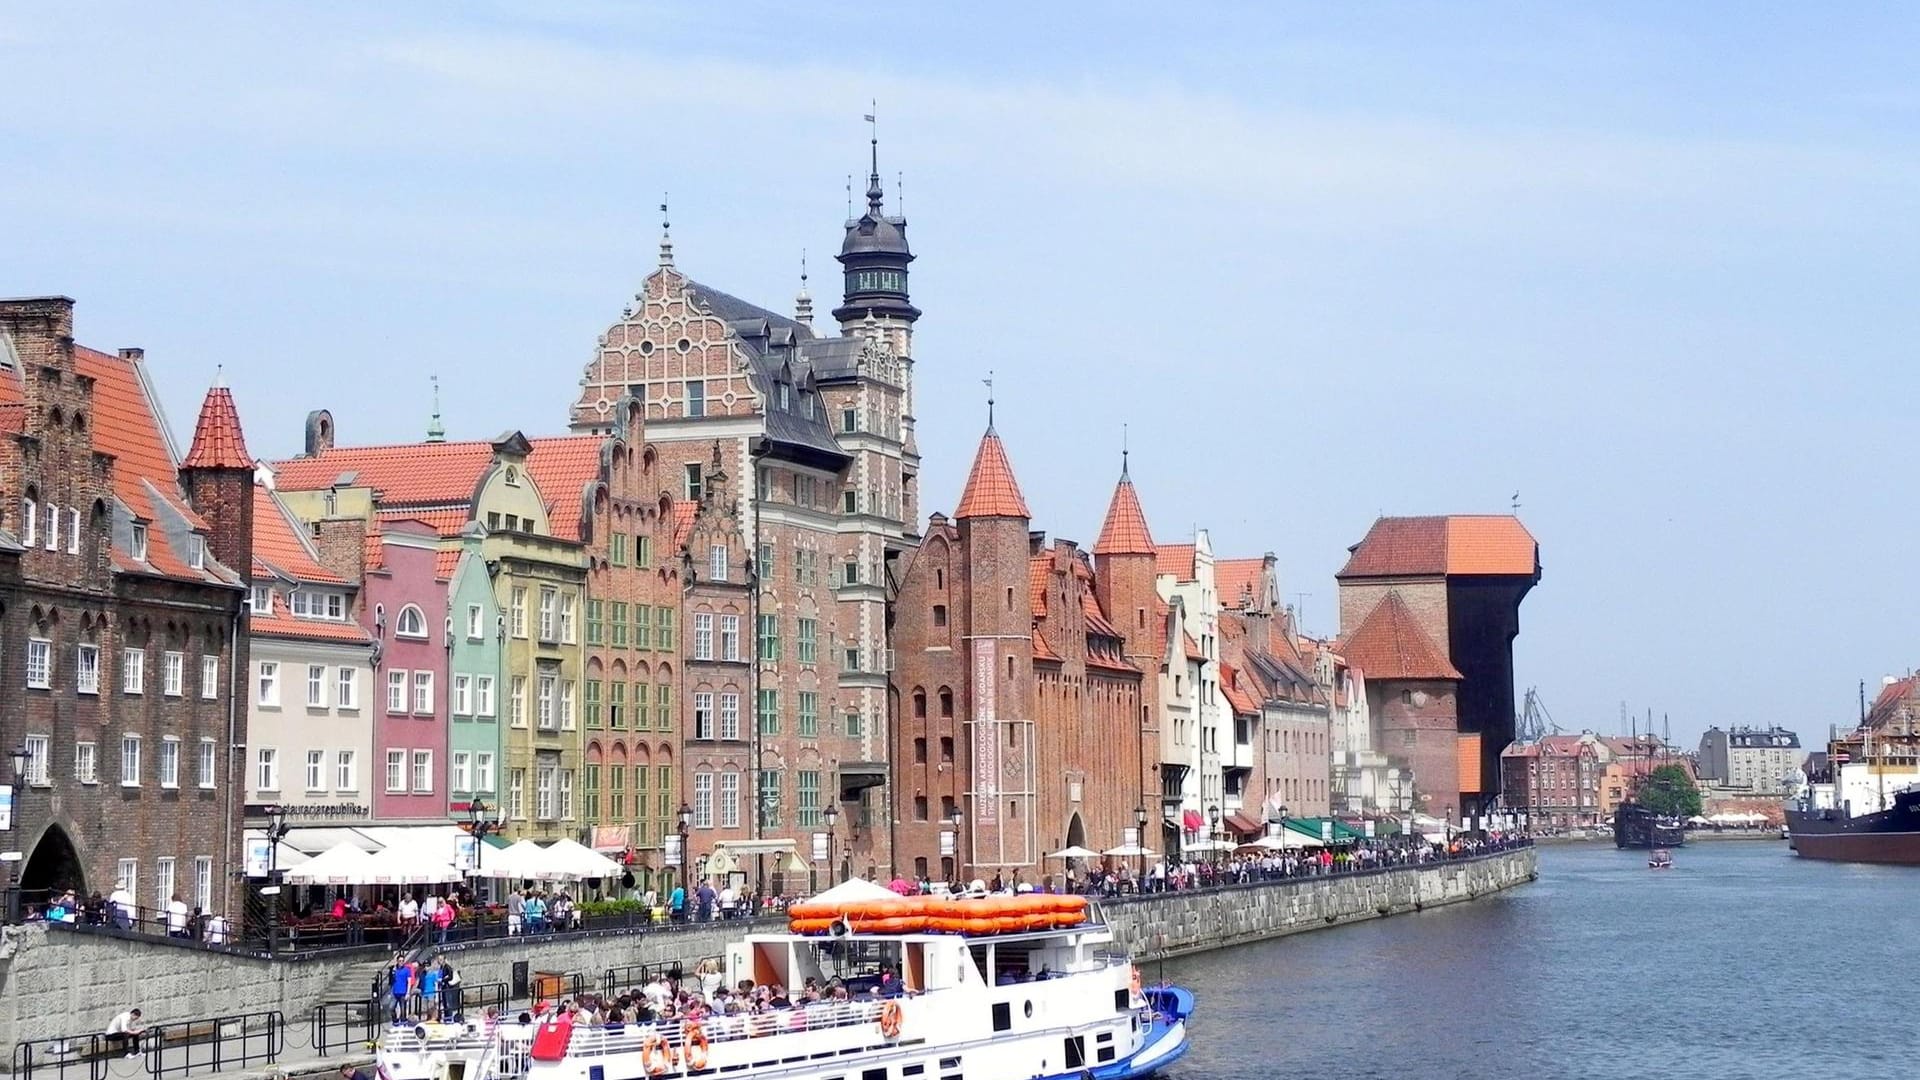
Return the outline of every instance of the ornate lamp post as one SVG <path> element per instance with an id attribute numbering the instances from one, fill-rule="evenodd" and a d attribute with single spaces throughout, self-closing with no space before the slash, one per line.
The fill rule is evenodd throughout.
<path id="1" fill-rule="evenodd" d="M 14 787 L 12 794 L 13 803 L 11 828 L 17 837 L 24 833 L 21 818 L 22 797 L 29 783 L 27 772 L 32 755 L 23 743 L 8 752 L 13 768 Z M 8 852 L 9 878 L 5 904 L 6 923 L 18 925 L 22 920 L 23 910 L 19 885 L 22 864 L 29 853 L 23 849 Z"/>
<path id="2" fill-rule="evenodd" d="M 835 829 L 839 816 L 839 809 L 831 801 L 824 810 L 823 815 L 827 831 L 827 852 L 830 863 L 829 874 L 830 884 L 838 884 L 840 880 L 835 843 Z"/>
<path id="3" fill-rule="evenodd" d="M 1219 860 L 1218 848 L 1221 817 L 1220 806 L 1216 803 L 1208 806 L 1208 820 L 1210 825 L 1209 838 L 1209 853 L 1212 861 L 1217 867 Z"/>
<path id="4" fill-rule="evenodd" d="M 1137 804 L 1134 816 L 1136 824 L 1136 844 L 1138 864 L 1138 876 L 1136 880 L 1136 892 L 1144 892 L 1146 850 L 1144 845 L 1145 829 L 1149 817 L 1143 803 Z"/>
<path id="5" fill-rule="evenodd" d="M 677 833 L 679 844 L 679 870 L 683 885 L 691 880 L 689 872 L 690 860 L 688 845 L 688 838 L 692 817 L 691 808 L 683 801 L 678 808 L 677 817 Z"/>
<path id="6" fill-rule="evenodd" d="M 963 864 L 961 857 L 961 830 L 963 822 L 963 814 L 957 803 L 948 820 L 953 833 L 952 871 L 947 875 L 949 879 L 956 879 L 961 876 Z"/>
<path id="7" fill-rule="evenodd" d="M 481 870 L 486 837 L 501 831 L 501 820 L 497 817 L 490 820 L 485 816 L 489 808 L 477 794 L 468 804 L 469 830 L 475 841 L 474 860 L 471 875 L 479 878 Z"/>
<path id="8" fill-rule="evenodd" d="M 281 899 L 281 890 L 277 860 L 278 845 L 291 830 L 284 805 L 276 804 L 267 808 L 268 822 L 265 830 L 268 858 L 268 886 L 261 891 L 268 900 L 268 951 L 270 956 L 274 953 Z"/>

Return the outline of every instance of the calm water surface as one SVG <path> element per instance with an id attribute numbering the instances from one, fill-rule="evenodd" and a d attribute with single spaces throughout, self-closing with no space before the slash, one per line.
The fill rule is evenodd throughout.
<path id="1" fill-rule="evenodd" d="M 1695 844 L 1676 851 L 1673 871 L 1649 871 L 1644 856 L 1593 843 L 1540 849 L 1540 880 L 1495 898 L 1167 962 L 1164 978 L 1194 988 L 1200 999 L 1193 1048 L 1170 1080 L 1281 1080 L 1294 1077 L 1423 1078 L 1820 1078 L 1920 1077 L 1920 870 L 1799 861 L 1782 842 L 1728 841 Z"/>

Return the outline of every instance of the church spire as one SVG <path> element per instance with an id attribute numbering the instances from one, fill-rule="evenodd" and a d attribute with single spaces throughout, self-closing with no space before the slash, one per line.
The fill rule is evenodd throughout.
<path id="1" fill-rule="evenodd" d="M 1004 517 L 1030 519 L 1030 513 L 999 437 L 991 427 L 983 436 L 955 514 L 955 520 L 983 517 Z"/>
<path id="2" fill-rule="evenodd" d="M 1156 549 L 1128 469 L 1128 453 L 1123 444 L 1123 466 L 1105 520 L 1093 549 L 1094 554 L 1102 556 L 1121 555 L 1156 555 Z"/>
<path id="3" fill-rule="evenodd" d="M 870 107 L 874 110 L 864 116 L 870 126 L 870 172 L 867 193 L 869 213 L 878 217 L 882 212 L 883 194 L 877 161 L 877 99 L 870 101 Z"/>
<path id="4" fill-rule="evenodd" d="M 813 314 L 812 301 L 808 287 L 808 275 L 806 253 L 803 248 L 801 260 L 800 286 L 795 303 L 795 321 L 807 327 L 811 327 Z"/>

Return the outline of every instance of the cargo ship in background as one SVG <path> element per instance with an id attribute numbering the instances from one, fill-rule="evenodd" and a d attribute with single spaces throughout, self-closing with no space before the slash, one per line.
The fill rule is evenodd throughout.
<path id="1" fill-rule="evenodd" d="M 1920 712 L 1920 677 L 1887 680 L 1871 710 L 1864 710 L 1861 725 L 1850 733 L 1832 735 L 1826 753 L 1809 762 L 1805 784 L 1785 808 L 1789 844 L 1800 857 L 1833 861 L 1920 865 L 1920 736 L 1916 736 L 1915 713 Z"/>

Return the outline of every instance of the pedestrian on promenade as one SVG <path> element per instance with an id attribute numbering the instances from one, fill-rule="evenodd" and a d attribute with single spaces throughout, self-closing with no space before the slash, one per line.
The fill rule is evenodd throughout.
<path id="1" fill-rule="evenodd" d="M 117 885 L 108 898 L 108 904 L 115 928 L 123 930 L 131 929 L 135 910 L 135 903 L 131 894 L 123 885 Z"/>
<path id="2" fill-rule="evenodd" d="M 188 908 L 179 894 L 175 892 L 167 906 L 167 937 L 182 939 L 188 937 Z"/>
<path id="3" fill-rule="evenodd" d="M 508 931 L 509 937 L 518 935 L 523 932 L 525 899 L 520 891 L 516 890 L 509 893 L 507 901 Z"/>
<path id="4" fill-rule="evenodd" d="M 129 1058 L 138 1056 L 140 1040 L 145 1030 L 141 1022 L 142 1011 L 136 1007 L 118 1014 L 111 1019 L 104 1032 L 104 1040 L 109 1049 L 126 1048 L 125 1056 Z"/>
<path id="5" fill-rule="evenodd" d="M 396 1025 L 404 1024 L 407 1019 L 407 999 L 413 988 L 413 968 L 402 955 L 396 953 L 395 962 L 391 970 L 390 985 L 392 1000 L 392 1021 Z"/>
<path id="6" fill-rule="evenodd" d="M 687 900 L 685 888 L 681 884 L 676 884 L 670 896 L 669 902 L 670 920 L 677 923 L 684 921 Z"/>

